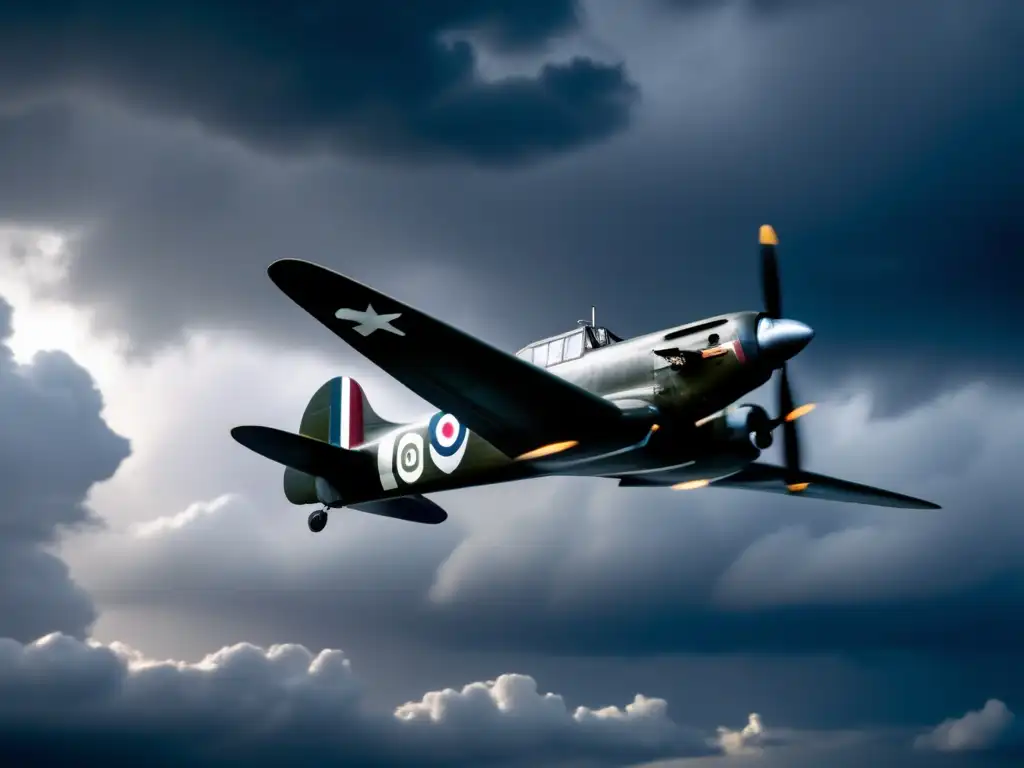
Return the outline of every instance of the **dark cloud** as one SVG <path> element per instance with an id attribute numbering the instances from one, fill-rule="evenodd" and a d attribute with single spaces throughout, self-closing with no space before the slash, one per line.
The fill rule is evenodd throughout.
<path id="1" fill-rule="evenodd" d="M 11 310 L 0 298 L 0 420 L 4 434 L 0 446 L 0 488 L 4 489 L 0 512 L 0 577 L 5 587 L 0 592 L 0 634 L 25 640 L 56 629 L 82 637 L 97 616 L 90 598 L 71 580 L 67 566 L 46 549 L 56 543 L 60 531 L 98 522 L 84 501 L 92 485 L 111 477 L 129 451 L 127 440 L 112 432 L 101 417 L 102 400 L 88 373 L 62 352 L 38 353 L 29 365 L 18 365 L 5 342 L 11 334 Z"/>
<path id="2" fill-rule="evenodd" d="M 569 708 L 559 695 L 540 692 L 532 677 L 514 674 L 454 689 L 431 692 L 388 713 L 374 713 L 361 706 L 362 694 L 345 654 L 333 649 L 314 654 L 298 644 L 280 645 L 265 649 L 245 643 L 225 648 L 196 664 L 151 661 L 123 644 L 100 645 L 53 634 L 28 645 L 0 639 L 0 755 L 17 765 L 48 762 L 146 759 L 147 764 L 219 765 L 242 762 L 247 765 L 319 765 L 336 762 L 361 765 L 617 766 L 657 758 L 720 753 L 711 736 L 677 725 L 668 717 L 666 701 L 638 696 L 626 708 Z"/>
<path id="3" fill-rule="evenodd" d="M 0 38 L 6 61 L 0 81 L 10 103 L 79 91 L 114 98 L 134 107 L 175 118 L 196 121 L 212 131 L 270 150 L 292 152 L 310 149 L 353 150 L 388 157 L 414 156 L 422 160 L 456 159 L 488 164 L 519 163 L 603 139 L 624 128 L 636 93 L 623 68 L 583 58 L 544 66 L 537 75 L 485 80 L 480 75 L 473 46 L 464 40 L 444 39 L 447 33 L 473 33 L 502 50 L 533 52 L 579 27 L 579 10 L 574 1 L 440 0 L 422 6 L 400 1 L 299 4 L 232 2 L 218 4 L 181 0 L 155 8 L 134 3 L 54 1 L 3 10 Z"/>
<path id="4" fill-rule="evenodd" d="M 771 220 L 781 232 L 786 310 L 817 328 L 817 341 L 804 355 L 825 390 L 853 374 L 884 380 L 874 407 L 894 413 L 934 394 L 975 379 L 1020 380 L 1013 325 L 1004 321 L 1020 303 L 1013 258 L 1021 241 L 1023 108 L 1024 68 L 1015 65 L 1024 36 L 1020 3 L 997 0 L 966 4 L 942 0 L 885 4 L 823 3 L 776 15 L 653 13 L 651 5 L 595 3 L 587 8 L 593 33 L 623 55 L 644 91 L 644 107 L 631 131 L 613 143 L 517 173 L 498 174 L 453 167 L 417 169 L 312 161 L 284 168 L 182 127 L 79 102 L 20 113 L 5 123 L 0 211 L 20 219 L 85 225 L 62 294 L 95 310 L 98 323 L 128 334 L 141 352 L 177 339 L 186 327 L 227 326 L 286 343 L 338 347 L 266 283 L 264 267 L 280 256 L 301 256 L 325 263 L 420 305 L 509 348 L 571 323 L 595 301 L 602 319 L 626 336 L 729 309 L 759 306 L 755 238 L 758 224 Z M 245 35 L 224 35 L 215 39 L 232 50 Z M 192 113 L 200 115 L 205 91 L 197 89 Z"/>

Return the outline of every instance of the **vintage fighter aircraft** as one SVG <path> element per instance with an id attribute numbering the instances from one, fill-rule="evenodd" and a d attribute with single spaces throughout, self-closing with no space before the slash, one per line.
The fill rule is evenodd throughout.
<path id="1" fill-rule="evenodd" d="M 619 487 L 664 487 L 682 490 L 709 487 L 746 489 L 881 506 L 937 510 L 936 504 L 803 470 L 796 421 L 814 405 L 796 405 L 785 364 L 811 341 L 814 333 L 806 324 L 783 318 L 774 229 L 765 225 L 760 232 L 764 309 L 717 316 L 624 340 L 592 321 L 508 354 L 356 281 L 309 262 L 285 258 L 267 269 L 271 280 L 295 302 L 349 344 L 439 410 L 421 421 L 404 425 L 386 421 L 374 411 L 361 387 L 351 377 L 336 377 L 322 385 L 307 405 L 297 434 L 260 426 L 237 426 L 231 433 L 240 444 L 284 466 L 284 493 L 292 504 L 321 504 L 307 519 L 310 531 L 323 531 L 330 508 L 346 507 L 430 525 L 445 521 L 447 513 L 422 494 L 554 474 L 617 479 Z M 732 403 L 765 383 L 779 370 L 778 409 L 774 418 L 758 405 Z M 756 461 L 782 427 L 783 467 Z"/>

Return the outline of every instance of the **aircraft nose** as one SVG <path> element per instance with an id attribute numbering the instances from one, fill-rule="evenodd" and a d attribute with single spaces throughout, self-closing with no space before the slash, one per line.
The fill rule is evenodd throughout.
<path id="1" fill-rule="evenodd" d="M 774 367 L 778 367 L 804 349 L 815 336 L 813 329 L 801 322 L 788 319 L 779 319 L 763 318 L 758 321 L 756 336 L 757 344 L 764 359 Z"/>

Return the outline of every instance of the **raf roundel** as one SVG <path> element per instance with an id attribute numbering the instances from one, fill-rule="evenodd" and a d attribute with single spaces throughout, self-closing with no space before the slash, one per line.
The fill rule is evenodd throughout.
<path id="1" fill-rule="evenodd" d="M 397 454 L 398 463 L 397 468 L 399 476 L 407 484 L 413 484 L 419 480 L 424 469 L 422 450 L 423 444 L 422 438 L 419 434 L 412 432 L 405 435 L 398 441 Z"/>
<path id="2" fill-rule="evenodd" d="M 431 418 L 428 429 L 429 437 L 429 447 L 431 458 L 436 467 L 446 474 L 453 472 L 459 465 L 465 452 L 468 441 L 468 430 L 458 420 L 454 415 L 446 413 L 437 413 Z"/>

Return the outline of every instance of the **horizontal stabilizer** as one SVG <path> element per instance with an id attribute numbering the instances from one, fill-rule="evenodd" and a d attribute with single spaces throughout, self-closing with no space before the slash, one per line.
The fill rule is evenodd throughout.
<path id="1" fill-rule="evenodd" d="M 377 476 L 376 464 L 370 454 L 343 449 L 320 440 L 265 426 L 239 426 L 231 430 L 232 437 L 243 446 L 266 458 L 314 477 L 318 476 L 330 480 L 339 476 Z"/>
<path id="2" fill-rule="evenodd" d="M 792 492 L 787 486 L 787 470 L 782 467 L 757 462 L 753 462 L 740 472 L 711 482 L 709 487 L 731 488 L 767 492 L 800 497 L 876 506 L 912 509 L 941 509 L 938 504 L 890 491 L 801 470 L 800 477 L 802 490 Z M 620 480 L 620 487 L 669 486 L 674 484 L 674 480 L 659 481 L 655 475 L 644 477 L 627 477 Z"/>
<path id="3" fill-rule="evenodd" d="M 408 496 L 358 503 L 347 506 L 358 511 L 407 521 L 428 524 L 439 524 L 445 521 L 448 516 L 445 510 L 435 503 L 421 495 L 416 494 Z"/>

